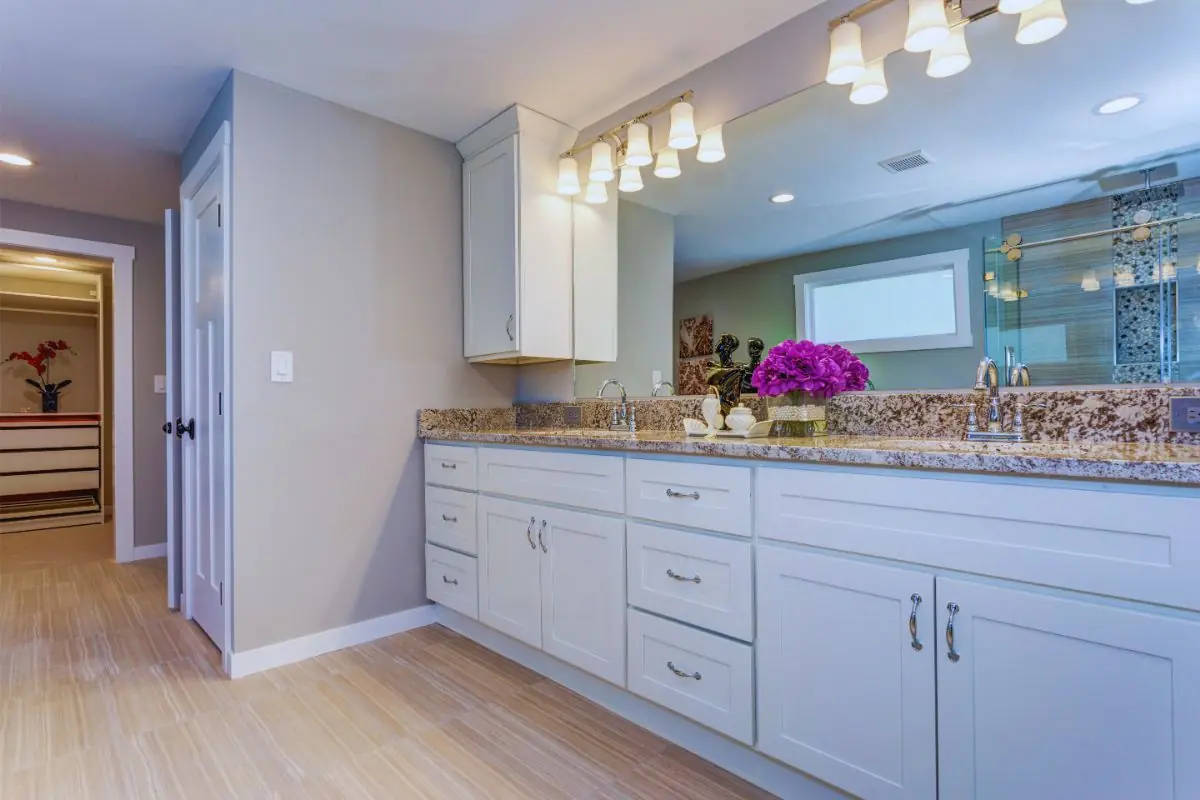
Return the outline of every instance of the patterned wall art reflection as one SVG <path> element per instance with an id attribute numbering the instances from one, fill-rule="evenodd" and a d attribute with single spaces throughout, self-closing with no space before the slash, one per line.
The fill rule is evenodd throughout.
<path id="1" fill-rule="evenodd" d="M 676 390 L 679 395 L 704 395 L 707 391 L 706 381 L 708 362 L 714 354 L 714 330 L 712 315 L 704 315 L 680 320 Z"/>

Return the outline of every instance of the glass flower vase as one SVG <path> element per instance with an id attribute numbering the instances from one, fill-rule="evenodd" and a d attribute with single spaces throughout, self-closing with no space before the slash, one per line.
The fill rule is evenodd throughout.
<path id="1" fill-rule="evenodd" d="M 826 414 L 827 398 L 799 391 L 767 398 L 768 418 L 773 421 L 772 434 L 776 436 L 803 438 L 825 436 L 827 431 Z"/>

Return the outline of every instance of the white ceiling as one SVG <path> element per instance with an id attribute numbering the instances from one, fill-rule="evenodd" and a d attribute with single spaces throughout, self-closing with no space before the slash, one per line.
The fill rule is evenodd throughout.
<path id="1" fill-rule="evenodd" d="M 1200 29 L 1200 1 L 1164 0 L 1137 6 L 1114 0 L 1063 0 L 1071 24 L 1060 37 L 1034 47 L 1015 44 L 1016 17 L 996 15 L 971 25 L 967 33 L 974 63 L 961 75 L 935 81 L 924 74 L 927 57 L 901 52 L 887 57 L 888 99 L 864 108 L 848 103 L 848 88 L 819 85 L 726 125 L 727 160 L 715 165 L 698 165 L 688 153 L 682 177 L 670 182 L 648 176 L 645 190 L 629 199 L 677 215 L 676 278 L 685 279 L 758 261 L 977 222 L 1108 194 L 1097 181 L 1146 163 L 1177 161 L 1181 176 L 1200 176 L 1200 99 L 1195 82 L 1200 66 L 1194 33 Z M 936 162 L 909 172 L 891 175 L 877 165 L 878 160 L 923 148 Z M 1147 100 L 1134 111 L 1107 117 L 1092 112 L 1103 101 L 1127 93 L 1143 93 Z M 789 205 L 771 206 L 768 196 L 786 190 L 798 198 Z"/>
<path id="2" fill-rule="evenodd" d="M 163 207 L 177 202 L 177 156 L 231 67 L 453 141 L 475 128 L 515 101 L 581 128 L 818 4 L 818 0 L 756 0 L 750 4 L 715 0 L 611 0 L 602 4 L 552 0 L 258 0 L 41 0 L 6 4 L 0 32 L 0 147 L 24 149 L 40 163 L 27 173 L 0 170 L 0 197 L 157 222 Z"/>

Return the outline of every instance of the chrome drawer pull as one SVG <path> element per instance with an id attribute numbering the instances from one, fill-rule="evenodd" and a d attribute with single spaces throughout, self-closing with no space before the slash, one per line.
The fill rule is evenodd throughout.
<path id="1" fill-rule="evenodd" d="M 457 586 L 459 582 L 457 578 L 452 580 L 447 577 L 448 576 L 443 575 L 443 579 L 444 583 L 452 585 Z"/>
<path id="2" fill-rule="evenodd" d="M 531 549 L 536 550 L 538 546 L 534 543 L 532 529 L 536 522 L 536 518 L 531 517 L 529 525 L 527 528 L 527 539 Z"/>
<path id="3" fill-rule="evenodd" d="M 458 464 L 454 463 L 441 462 L 441 467 L 444 469 L 452 469 L 456 470 Z"/>
<path id="4" fill-rule="evenodd" d="M 538 535 L 538 542 L 541 547 L 543 553 L 548 553 L 548 547 L 545 542 L 544 536 L 545 537 L 548 521 L 542 520 Z"/>
<path id="5" fill-rule="evenodd" d="M 451 517 L 443 513 L 442 517 L 443 521 L 451 523 L 458 523 L 457 517 Z"/>
<path id="6" fill-rule="evenodd" d="M 912 609 L 910 614 L 908 626 L 911 639 L 911 646 L 914 651 L 921 651 L 923 646 L 918 637 L 917 609 L 923 600 L 919 594 L 913 593 L 910 598 L 912 602 Z"/>
<path id="7" fill-rule="evenodd" d="M 945 635 L 948 648 L 947 658 L 952 662 L 958 662 L 961 656 L 956 652 L 955 647 L 954 616 L 960 611 L 958 604 L 951 602 L 947 604 L 947 610 L 949 613 Z"/>
<path id="8" fill-rule="evenodd" d="M 680 670 L 675 666 L 673 662 L 667 661 L 667 667 L 677 676 L 683 678 L 693 679 L 697 681 L 701 680 L 702 676 L 699 672 L 688 673 Z"/>
<path id="9" fill-rule="evenodd" d="M 669 498 L 678 499 L 687 499 L 700 500 L 700 494 L 697 490 L 691 493 L 682 493 L 671 489 L 667 489 L 666 494 Z"/>
<path id="10" fill-rule="evenodd" d="M 675 573 L 672 569 L 668 568 L 665 573 L 672 579 L 682 582 L 691 582 L 697 584 L 701 584 L 701 577 L 698 575 L 691 577 L 686 577 Z"/>

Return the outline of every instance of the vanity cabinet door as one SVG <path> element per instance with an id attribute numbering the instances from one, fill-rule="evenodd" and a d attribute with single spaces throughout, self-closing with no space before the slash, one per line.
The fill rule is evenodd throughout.
<path id="1" fill-rule="evenodd" d="M 464 355 L 468 358 L 520 350 L 520 329 L 517 274 L 518 266 L 518 168 L 517 135 L 512 135 L 466 161 L 463 168 Z"/>
<path id="2" fill-rule="evenodd" d="M 549 508 L 539 509 L 537 540 L 542 553 L 541 574 L 542 602 L 542 645 L 545 652 L 613 683 L 625 685 L 626 648 L 625 523 L 623 519 Z"/>
<path id="3" fill-rule="evenodd" d="M 973 582 L 937 579 L 938 725 L 940 796 L 957 800 L 1062 800 L 1066 798 L 1136 798 L 1140 800 L 1182 800 L 1200 795 L 1200 622 L 1092 602 Z M 955 609 L 951 638 L 949 603 Z"/>
<path id="4" fill-rule="evenodd" d="M 479 622 L 539 649 L 542 644 L 541 553 L 536 543 L 538 506 L 480 495 L 477 503 L 479 607 Z"/>
<path id="5" fill-rule="evenodd" d="M 769 755 L 865 800 L 935 800 L 937 793 L 934 596 L 933 575 L 813 553 L 760 545 L 757 550 L 757 682 L 758 748 Z M 942 793 L 941 797 L 959 800 L 968 795 Z"/>

